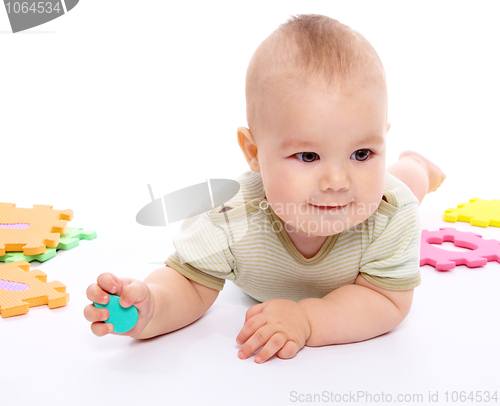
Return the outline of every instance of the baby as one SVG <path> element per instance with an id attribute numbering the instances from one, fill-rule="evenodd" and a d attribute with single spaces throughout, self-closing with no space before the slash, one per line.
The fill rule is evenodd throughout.
<path id="1" fill-rule="evenodd" d="M 209 212 L 186 219 L 174 244 L 177 251 L 167 259 L 166 266 L 155 271 L 143 282 L 104 273 L 87 290 L 88 299 L 106 305 L 110 294 L 119 295 L 122 307 L 136 306 L 139 314 L 137 325 L 123 335 L 147 338 L 177 330 L 197 320 L 211 307 L 228 278 L 259 302 L 248 310 L 244 324 L 236 339 L 241 348 L 237 355 L 244 360 L 257 351 L 254 361 L 261 364 L 274 355 L 291 359 L 304 346 L 320 346 L 361 341 L 386 333 L 400 324 L 410 311 L 414 288 L 420 284 L 419 255 L 421 231 L 417 207 L 426 194 L 437 189 L 445 177 L 439 168 L 417 153 L 404 151 L 395 165 L 385 168 L 388 101 L 384 68 L 375 50 L 362 35 L 337 21 L 321 15 L 298 15 L 279 27 L 256 50 L 249 64 L 246 80 L 247 127 L 237 129 L 238 141 L 251 170 L 239 177 L 240 191 L 234 198 Z M 94 334 L 100 337 L 113 332 L 113 325 L 102 322 L 108 318 L 107 310 L 88 305 L 84 312 Z"/>

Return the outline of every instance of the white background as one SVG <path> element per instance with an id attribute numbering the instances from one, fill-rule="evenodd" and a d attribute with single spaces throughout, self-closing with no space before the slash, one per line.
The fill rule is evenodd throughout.
<path id="1" fill-rule="evenodd" d="M 72 299 L 65 308 L 50 310 L 45 306 L 30 309 L 27 315 L 0 320 L 0 405 L 44 405 L 133 404 L 286 405 L 300 402 L 293 395 L 366 392 L 376 395 L 423 395 L 424 403 L 438 391 L 440 405 L 455 391 L 500 391 L 499 310 L 500 264 L 494 262 L 476 270 L 460 266 L 445 274 L 429 266 L 422 267 L 423 284 L 416 289 L 413 309 L 402 325 L 389 334 L 358 344 L 303 349 L 292 361 L 272 360 L 263 365 L 238 359 L 235 338 L 242 325 L 246 309 L 255 303 L 229 282 L 210 311 L 200 321 L 178 332 L 143 342 L 116 336 L 95 338 L 83 316 L 86 288 L 104 271 L 142 279 L 173 252 L 172 240 L 179 223 L 163 228 L 142 227 L 135 222 L 136 212 L 150 201 L 147 184 L 151 184 L 156 197 L 211 178 L 233 178 L 248 169 L 236 141 L 236 127 L 245 125 L 244 82 L 247 63 L 258 44 L 292 14 L 315 13 L 331 16 L 361 32 L 375 46 L 386 68 L 389 91 L 389 115 L 388 164 L 394 163 L 401 151 L 414 148 L 439 164 L 449 177 L 440 190 L 426 198 L 421 207 L 424 228 L 454 227 L 500 240 L 500 229 L 442 222 L 443 211 L 475 196 L 484 199 L 500 198 L 498 182 L 500 85 L 498 2 L 392 1 L 193 1 L 189 2 L 108 0 L 99 2 L 83 0 L 68 15 L 26 32 L 11 34 L 6 12 L 0 7 L 0 138 L 2 178 L 0 200 L 23 207 L 46 203 L 57 209 L 73 208 L 75 215 L 70 225 L 97 231 L 98 237 L 41 264 L 33 262 L 31 266 L 66 284 Z"/>

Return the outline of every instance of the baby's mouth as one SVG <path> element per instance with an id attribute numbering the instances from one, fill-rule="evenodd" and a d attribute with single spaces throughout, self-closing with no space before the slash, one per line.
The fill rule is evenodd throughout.
<path id="1" fill-rule="evenodd" d="M 323 211 L 336 210 L 340 210 L 346 207 L 347 205 L 348 204 L 338 205 L 334 205 L 330 206 L 326 205 L 320 205 L 310 204 L 310 205 L 319 210 Z"/>

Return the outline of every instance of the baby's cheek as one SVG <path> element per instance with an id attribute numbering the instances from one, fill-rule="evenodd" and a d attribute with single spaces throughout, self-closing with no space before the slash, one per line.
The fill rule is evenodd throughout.
<path id="1" fill-rule="evenodd" d="M 364 182 L 364 190 L 366 194 L 366 200 L 373 202 L 379 202 L 382 198 L 384 190 L 385 184 L 385 168 L 375 168 L 370 176 L 365 177 Z"/>
<path id="2" fill-rule="evenodd" d="M 280 170 L 272 173 L 264 183 L 264 186 L 268 200 L 272 200 L 279 201 L 285 203 L 292 198 L 294 189 L 296 189 L 295 184 L 292 177 L 286 171 Z"/>

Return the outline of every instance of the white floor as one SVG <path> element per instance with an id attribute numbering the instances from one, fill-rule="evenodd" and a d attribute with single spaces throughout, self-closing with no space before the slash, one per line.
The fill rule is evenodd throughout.
<path id="1" fill-rule="evenodd" d="M 387 72 L 390 98 L 388 164 L 393 163 L 401 151 L 412 148 L 435 160 L 449 176 L 439 191 L 428 196 L 421 207 L 423 227 L 432 230 L 450 226 L 500 240 L 500 228 L 479 228 L 463 223 L 450 224 L 441 220 L 444 210 L 474 197 L 500 199 L 498 176 L 500 63 L 496 50 L 500 32 L 492 1 L 480 2 L 481 6 L 454 2 L 375 2 L 286 1 L 241 3 L 233 2 L 189 2 L 184 5 L 108 0 L 105 4 L 82 1 L 68 15 L 25 33 L 10 35 L 7 17 L 0 10 L 0 43 L 2 50 L 0 121 L 2 184 L 0 201 L 16 203 L 21 208 L 43 203 L 76 212 L 71 226 L 97 231 L 98 237 L 41 264 L 33 262 L 32 267 L 65 284 L 71 297 L 67 307 L 51 310 L 44 306 L 30 309 L 27 315 L 0 320 L 0 405 L 176 404 L 243 405 L 280 405 L 311 402 L 443 404 L 450 403 L 473 404 L 468 396 L 473 392 L 475 403 L 486 403 L 486 392 L 500 394 L 499 308 L 500 264 L 495 261 L 475 270 L 460 266 L 449 272 L 439 272 L 429 266 L 422 267 L 423 284 L 416 289 L 413 307 L 405 322 L 389 334 L 361 343 L 302 350 L 292 361 L 272 360 L 263 365 L 238 359 L 235 338 L 242 325 L 246 309 L 255 302 L 229 282 L 208 314 L 193 325 L 171 334 L 143 342 L 115 336 L 95 338 L 83 316 L 86 289 L 100 273 L 110 271 L 122 276 L 144 278 L 172 252 L 172 238 L 179 226 L 178 222 L 163 228 L 142 227 L 135 222 L 136 212 L 150 201 L 148 183 L 157 196 L 212 178 L 232 178 L 247 169 L 235 140 L 236 128 L 245 124 L 244 83 L 246 65 L 257 45 L 292 13 L 320 13 L 336 18 L 363 33 L 379 52 Z"/>

